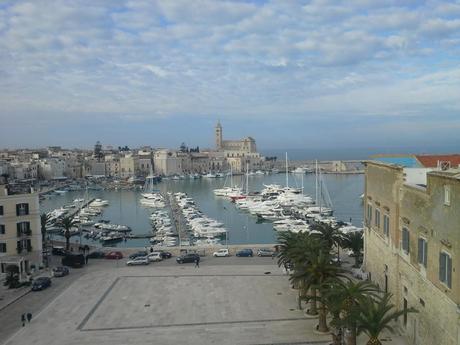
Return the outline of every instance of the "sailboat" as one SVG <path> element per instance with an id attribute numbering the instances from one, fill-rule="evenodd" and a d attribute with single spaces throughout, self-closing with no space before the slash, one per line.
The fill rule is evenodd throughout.
<path id="1" fill-rule="evenodd" d="M 223 188 L 214 189 L 213 193 L 217 196 L 221 196 L 228 197 L 231 195 L 237 194 L 241 194 L 241 189 L 238 187 L 233 185 L 233 176 L 232 167 L 230 167 L 230 175 L 226 177 Z M 230 186 L 228 187 L 225 186 L 227 182 L 228 178 L 229 176 L 230 178 Z"/>
<path id="2" fill-rule="evenodd" d="M 152 164 L 150 166 L 149 174 L 146 178 L 144 186 L 144 192 L 140 194 L 143 198 L 148 199 L 154 199 L 158 198 L 158 194 L 155 192 L 154 188 L 154 184 L 156 180 L 156 178 L 153 174 Z"/>

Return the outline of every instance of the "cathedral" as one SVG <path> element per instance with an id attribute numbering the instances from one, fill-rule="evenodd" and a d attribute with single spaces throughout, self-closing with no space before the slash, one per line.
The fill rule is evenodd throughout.
<path id="1" fill-rule="evenodd" d="M 223 133 L 221 124 L 218 122 L 215 128 L 215 137 L 216 151 L 221 154 L 230 166 L 231 166 L 234 173 L 244 172 L 247 168 L 252 169 L 259 169 L 264 160 L 257 151 L 255 140 L 251 136 L 240 140 L 223 140 Z"/>
<path id="2" fill-rule="evenodd" d="M 219 120 L 215 128 L 215 133 L 216 151 L 231 151 L 237 153 L 255 153 L 257 152 L 255 140 L 251 136 L 240 140 L 223 140 L 223 134 L 222 127 Z"/>

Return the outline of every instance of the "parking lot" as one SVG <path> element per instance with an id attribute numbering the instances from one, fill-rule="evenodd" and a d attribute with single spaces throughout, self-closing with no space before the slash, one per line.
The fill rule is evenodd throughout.
<path id="1" fill-rule="evenodd" d="M 290 289 L 288 280 L 271 258 L 245 258 L 236 257 L 222 258 L 204 257 L 198 269 L 194 264 L 176 264 L 174 258 L 145 266 L 126 267 L 123 261 L 95 260 L 86 268 L 86 272 L 73 282 L 54 300 L 35 316 L 31 324 L 21 329 L 8 340 L 6 344 L 143 344 L 147 343 L 164 344 L 265 344 L 313 341 L 327 342 L 328 337 L 311 333 L 316 321 L 305 319 L 301 311 L 296 310 L 296 291 Z M 68 276 L 60 279 L 69 279 L 74 272 Z"/>

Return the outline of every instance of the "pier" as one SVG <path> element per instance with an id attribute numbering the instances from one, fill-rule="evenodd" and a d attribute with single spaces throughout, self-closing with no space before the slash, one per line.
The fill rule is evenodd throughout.
<path id="1" fill-rule="evenodd" d="M 94 198 L 92 198 L 85 202 L 79 207 L 68 212 L 67 216 L 70 217 L 74 217 L 81 209 L 86 207 L 96 199 Z"/>

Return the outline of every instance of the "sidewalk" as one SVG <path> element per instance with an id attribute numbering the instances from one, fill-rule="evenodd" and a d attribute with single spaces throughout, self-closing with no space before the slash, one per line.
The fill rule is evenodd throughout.
<path id="1" fill-rule="evenodd" d="M 27 294 L 31 292 L 31 286 L 25 286 L 18 288 L 14 289 L 10 289 L 4 285 L 4 279 L 0 283 L 0 311 L 1 311 L 8 306 Z M 51 270 L 44 269 L 42 270 L 36 271 L 32 277 L 35 278 L 41 276 L 51 276 Z"/>

